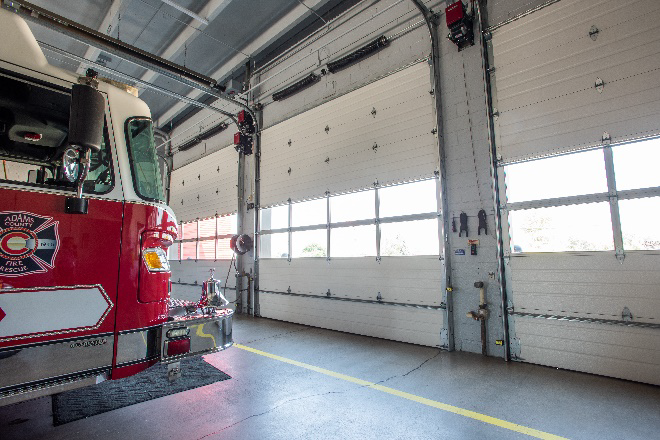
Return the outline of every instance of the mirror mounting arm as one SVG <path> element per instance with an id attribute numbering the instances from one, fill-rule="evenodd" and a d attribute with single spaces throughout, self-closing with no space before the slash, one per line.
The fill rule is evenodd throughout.
<path id="1" fill-rule="evenodd" d="M 66 197 L 65 212 L 73 214 L 88 214 L 88 199 L 82 197 L 83 187 L 89 171 L 92 150 L 97 151 L 101 148 L 103 133 L 105 101 L 98 89 L 98 81 L 93 71 L 88 71 L 88 76 L 79 79 L 79 84 L 73 85 L 69 125 L 69 144 L 80 151 L 80 162 L 81 168 L 76 184 L 76 197 Z"/>
<path id="2" fill-rule="evenodd" d="M 76 190 L 76 198 L 82 198 L 83 184 L 87 177 L 89 170 L 90 166 L 91 150 L 90 148 L 86 148 L 81 154 L 81 158 L 80 162 L 82 166 L 81 172 L 78 178 Z"/>

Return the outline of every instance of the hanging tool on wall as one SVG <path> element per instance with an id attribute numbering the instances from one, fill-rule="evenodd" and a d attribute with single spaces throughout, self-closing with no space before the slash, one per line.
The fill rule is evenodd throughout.
<path id="1" fill-rule="evenodd" d="M 456 233 L 457 231 L 456 222 L 456 218 L 454 214 L 452 212 L 452 232 Z"/>
<path id="2" fill-rule="evenodd" d="M 466 235 L 465 234 L 466 238 L 469 234 L 468 233 L 468 217 L 466 213 L 465 212 L 461 212 L 459 216 L 460 223 L 460 227 L 459 236 L 460 237 L 462 232 L 464 231 Z"/>
<path id="3" fill-rule="evenodd" d="M 485 298 L 485 286 L 482 281 L 478 281 L 474 283 L 474 287 L 480 289 L 480 302 L 479 307 L 477 311 L 471 311 L 466 314 L 466 316 L 475 320 L 480 321 L 481 325 L 481 331 L 482 353 L 483 355 L 487 355 L 487 344 L 486 325 L 486 321 L 489 315 Z"/>
<path id="4" fill-rule="evenodd" d="M 484 209 L 481 209 L 478 213 L 479 224 L 478 229 L 478 235 L 481 235 L 481 229 L 483 228 L 485 236 L 486 234 L 487 236 L 487 215 Z"/>

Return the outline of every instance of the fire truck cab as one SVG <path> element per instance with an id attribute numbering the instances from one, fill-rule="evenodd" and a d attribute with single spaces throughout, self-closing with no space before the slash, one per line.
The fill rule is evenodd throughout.
<path id="1" fill-rule="evenodd" d="M 160 361 L 174 364 L 182 358 L 219 351 L 232 345 L 232 310 L 213 303 L 218 298 L 215 281 L 211 276 L 206 293 L 198 303 L 170 300 L 170 274 L 166 251 L 177 237 L 177 220 L 165 200 L 148 105 L 125 89 L 90 76 L 81 78 L 49 64 L 26 23 L 18 15 L 0 9 L 0 28 L 4 31 L 0 51 L 0 271 L 0 405 L 108 380 L 131 376 Z"/>

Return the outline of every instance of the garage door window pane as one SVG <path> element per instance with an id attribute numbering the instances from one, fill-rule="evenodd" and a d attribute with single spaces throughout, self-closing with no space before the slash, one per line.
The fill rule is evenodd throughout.
<path id="1" fill-rule="evenodd" d="M 349 227 L 335 228 L 331 229 L 331 257 L 353 257 L 376 256 L 376 230 L 375 225 L 367 225 L 365 226 Z"/>
<path id="2" fill-rule="evenodd" d="M 344 194 L 330 197 L 331 217 L 331 222 L 335 223 L 349 221 L 375 218 L 375 192 L 372 190 L 354 193 Z"/>
<path id="3" fill-rule="evenodd" d="M 326 224 L 327 222 L 327 199 L 320 199 L 297 203 L 292 204 L 292 226 L 304 226 Z"/>
<path id="4" fill-rule="evenodd" d="M 233 214 L 229 215 L 222 216 L 217 218 L 217 223 L 218 235 L 232 235 L 237 233 L 237 214 Z"/>
<path id="5" fill-rule="evenodd" d="M 509 222 L 511 241 L 511 249 L 513 253 L 526 252 L 598 251 L 614 250 L 610 211 L 608 202 L 554 207 L 515 211 L 509 212 Z"/>
<path id="6" fill-rule="evenodd" d="M 260 258 L 288 258 L 288 233 L 278 233 L 276 234 L 268 234 L 260 236 Z"/>
<path id="7" fill-rule="evenodd" d="M 527 201 L 607 192 L 607 184 L 603 150 L 590 151 L 509 165 L 504 167 L 506 186 L 507 202 L 511 203 Z"/>
<path id="8" fill-rule="evenodd" d="M 232 258 L 233 252 L 230 248 L 230 238 L 224 239 L 217 239 L 217 254 L 216 259 L 223 259 L 228 260 Z"/>
<path id="9" fill-rule="evenodd" d="M 181 260 L 185 260 L 196 259 L 196 242 L 185 242 L 183 243 L 182 244 L 182 251 Z"/>
<path id="10" fill-rule="evenodd" d="M 199 252 L 198 259 L 207 260 L 215 260 L 215 240 L 211 239 L 209 240 L 199 241 L 199 248 L 198 246 Z"/>
<path id="11" fill-rule="evenodd" d="M 436 179 L 432 179 L 424 181 L 387 187 L 379 189 L 379 198 L 380 200 L 379 213 L 380 218 L 422 213 L 437 212 L 436 183 Z"/>
<path id="12" fill-rule="evenodd" d="M 199 220 L 199 237 L 201 238 L 210 237 L 214 237 L 216 233 L 215 229 L 216 229 L 216 218 L 208 218 L 210 219 Z"/>
<path id="13" fill-rule="evenodd" d="M 288 217 L 289 209 L 288 205 L 283 205 L 270 208 L 262 209 L 260 211 L 260 224 L 262 230 L 278 229 L 289 228 L 289 223 Z"/>
<path id="14" fill-rule="evenodd" d="M 617 189 L 622 190 L 655 187 L 660 186 L 660 174 L 657 169 L 660 162 L 660 138 L 650 140 L 615 146 L 612 150 L 615 170 Z"/>
<path id="15" fill-rule="evenodd" d="M 647 198 L 619 201 L 619 206 L 624 247 L 625 250 L 660 250 L 660 227 L 658 219 L 660 218 L 660 197 Z"/>
<path id="16" fill-rule="evenodd" d="M 183 223 L 182 231 L 182 235 L 181 239 L 196 239 L 197 237 L 197 221 L 187 223 Z"/>
<path id="17" fill-rule="evenodd" d="M 439 255 L 438 228 L 438 221 L 434 219 L 407 222 L 391 223 L 381 224 L 381 256 L 401 256 L 424 255 Z"/>
<path id="18" fill-rule="evenodd" d="M 317 257 L 326 257 L 327 255 L 326 249 L 327 245 L 327 229 L 320 229 L 322 230 L 302 231 L 292 233 L 292 258 Z"/>

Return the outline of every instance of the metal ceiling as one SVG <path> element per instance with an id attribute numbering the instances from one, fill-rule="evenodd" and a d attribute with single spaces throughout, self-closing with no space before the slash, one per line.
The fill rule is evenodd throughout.
<path id="1" fill-rule="evenodd" d="M 319 27 L 327 20 L 355 4 L 359 0 L 170 0 L 166 2 L 162 0 L 31 0 L 34 4 L 76 22 L 117 38 L 122 41 L 213 78 L 222 83 L 231 78 L 242 77 L 247 60 L 257 67 Z M 52 64 L 81 73 L 88 66 L 49 48 L 45 44 L 85 59 L 102 64 L 123 74 L 185 96 L 193 91 L 189 87 L 101 51 L 34 23 L 29 24 L 38 41 L 43 42 L 44 53 Z M 178 101 L 170 96 L 139 86 L 141 96 L 151 108 L 153 117 L 160 127 L 167 130 L 192 114 L 197 109 L 188 107 L 172 109 Z M 208 102 L 215 100 L 209 95 L 196 98 Z M 112 79 L 127 82 L 125 76 Z M 204 21 L 197 20 L 193 15 L 201 17 Z M 180 9 L 186 9 L 193 14 L 186 13 Z"/>

